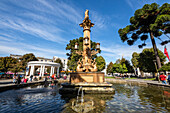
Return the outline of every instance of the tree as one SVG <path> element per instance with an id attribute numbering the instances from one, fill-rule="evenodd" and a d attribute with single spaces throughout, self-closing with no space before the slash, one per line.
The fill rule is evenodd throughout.
<path id="1" fill-rule="evenodd" d="M 138 68 L 138 65 L 139 61 L 138 63 L 139 54 L 135 52 L 132 54 L 132 58 L 131 61 L 134 67 L 134 68 Z"/>
<path id="2" fill-rule="evenodd" d="M 159 70 L 160 71 L 170 71 L 170 62 L 168 62 L 168 63 L 162 66 Z"/>
<path id="3" fill-rule="evenodd" d="M 106 65 L 105 59 L 101 56 L 97 56 L 96 60 L 97 64 L 97 67 L 98 71 L 103 71 L 101 70 L 105 69 L 105 65 Z"/>
<path id="4" fill-rule="evenodd" d="M 11 57 L 0 57 L 0 71 L 5 72 L 5 73 L 11 70 L 9 69 L 12 68 L 12 64 L 16 61 L 16 59 Z"/>
<path id="5" fill-rule="evenodd" d="M 77 38 L 69 41 L 69 43 L 68 45 L 67 43 L 66 50 L 70 50 L 68 51 L 70 52 L 65 54 L 68 56 L 68 61 L 67 65 L 70 70 L 72 70 L 76 71 L 77 64 L 78 60 L 82 58 L 82 56 L 77 54 L 76 55 L 75 45 L 76 41 L 79 45 L 79 51 L 83 51 L 83 37 L 79 37 L 81 38 Z M 91 48 L 92 50 L 96 49 L 96 42 L 91 41 Z M 93 59 L 97 57 L 97 55 L 93 55 L 92 58 Z M 99 54 L 101 51 L 102 50 L 99 50 Z"/>
<path id="6" fill-rule="evenodd" d="M 131 66 L 130 61 L 129 61 L 122 57 L 122 59 L 120 59 L 116 60 L 116 61 L 115 65 L 116 64 L 121 64 L 123 67 L 124 63 L 128 71 L 125 72 L 131 73 L 135 72 L 134 71 L 133 67 Z M 118 67 L 120 67 L 120 65 L 116 66 L 116 65 L 114 66 L 117 67 L 119 69 Z"/>
<path id="7" fill-rule="evenodd" d="M 134 73 L 134 70 L 130 63 L 130 61 L 126 60 L 125 59 L 125 64 L 128 71 L 126 72 L 130 73 Z"/>
<path id="8" fill-rule="evenodd" d="M 121 65 L 120 63 L 119 67 L 119 71 L 117 72 L 121 73 L 125 73 L 129 71 L 128 70 L 125 64 Z"/>
<path id="9" fill-rule="evenodd" d="M 14 74 L 15 72 L 15 76 L 17 72 L 21 72 L 23 68 L 21 64 L 21 62 L 20 62 L 16 59 L 14 59 L 12 65 L 11 63 L 11 68 L 10 66 L 9 71 L 13 72 Z"/>
<path id="10" fill-rule="evenodd" d="M 138 63 L 139 61 L 138 65 L 140 69 L 141 70 L 145 72 L 156 72 L 156 70 L 153 60 L 155 60 L 155 57 L 153 48 L 147 49 L 149 48 L 147 48 L 143 50 L 142 53 L 139 54 Z M 166 57 L 163 53 L 163 52 L 158 49 L 158 53 L 162 66 L 166 60 Z"/>
<path id="11" fill-rule="evenodd" d="M 60 65 L 59 71 L 61 72 L 63 68 L 63 64 L 60 58 L 58 58 L 53 62 L 57 63 L 61 64 Z"/>
<path id="12" fill-rule="evenodd" d="M 146 4 L 143 7 L 143 8 L 136 10 L 134 14 L 135 15 L 130 18 L 130 22 L 131 24 L 122 29 L 119 29 L 119 35 L 121 39 L 123 42 L 127 41 L 128 45 L 133 45 L 136 40 L 139 39 L 144 42 L 143 44 L 138 46 L 139 48 L 143 48 L 141 47 L 146 46 L 145 41 L 148 39 L 148 35 L 150 35 L 151 41 L 153 46 L 154 52 L 156 59 L 158 67 L 158 69 L 161 68 L 161 62 L 159 57 L 154 37 L 160 38 L 161 35 L 164 34 L 170 33 L 170 22 L 169 24 L 170 18 L 170 4 L 166 3 L 159 7 L 159 5 L 155 3 L 150 4 L 152 5 Z M 170 40 L 166 40 L 164 44 L 170 42 Z"/>
<path id="13" fill-rule="evenodd" d="M 108 72 L 106 73 L 112 73 L 113 76 L 113 68 L 112 70 L 113 66 L 113 64 L 114 63 L 110 62 L 107 67 L 106 71 Z"/>
<path id="14" fill-rule="evenodd" d="M 33 53 L 29 53 L 29 54 L 22 55 L 24 56 L 20 59 L 21 61 L 20 65 L 22 65 L 22 68 L 25 72 L 27 65 L 27 63 L 30 61 L 38 61 L 38 60 L 34 55 Z"/>

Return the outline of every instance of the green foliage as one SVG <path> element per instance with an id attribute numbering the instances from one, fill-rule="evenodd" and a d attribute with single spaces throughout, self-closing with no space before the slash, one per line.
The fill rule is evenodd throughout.
<path id="1" fill-rule="evenodd" d="M 141 68 L 139 69 L 145 72 L 156 72 L 155 65 L 153 61 L 154 59 L 155 61 L 155 56 L 153 48 L 147 48 L 145 49 L 139 54 L 135 52 L 132 54 L 132 58 L 131 60 L 134 66 L 134 67 L 138 68 L 137 67 Z M 158 55 L 160 59 L 162 66 L 166 60 L 166 57 L 163 53 L 163 52 L 158 49 Z"/>
<path id="2" fill-rule="evenodd" d="M 77 42 L 79 44 L 79 48 L 78 51 L 83 51 L 83 37 L 79 37 L 81 38 L 77 38 L 69 41 L 69 44 L 67 44 L 66 49 L 66 50 L 70 50 L 68 51 L 70 52 L 65 54 L 68 56 L 68 61 L 67 65 L 70 70 L 76 71 L 77 64 L 78 60 L 82 58 L 82 56 L 75 53 L 76 49 L 75 51 L 75 43 Z M 91 41 L 91 49 L 95 50 L 96 48 L 96 42 Z M 93 57 L 92 55 L 92 58 L 96 58 L 97 56 L 98 55 L 94 55 Z M 101 50 L 100 51 L 101 53 Z"/>
<path id="3" fill-rule="evenodd" d="M 128 71 L 126 72 L 130 73 L 134 73 L 134 70 L 130 63 L 130 61 L 126 60 L 125 61 L 125 65 Z"/>
<path id="4" fill-rule="evenodd" d="M 112 70 L 113 66 L 113 63 L 111 61 L 107 67 L 106 71 L 108 72 L 106 73 L 113 73 L 113 68 Z"/>
<path id="5" fill-rule="evenodd" d="M 5 72 L 5 74 L 8 70 L 9 72 L 11 67 L 12 68 L 13 65 L 11 64 L 14 64 L 16 61 L 16 59 L 11 57 L 0 57 L 0 70 L 1 72 Z"/>
<path id="6" fill-rule="evenodd" d="M 98 71 L 103 71 L 101 70 L 105 69 L 105 65 L 106 65 L 105 59 L 101 56 L 99 56 L 96 58 L 97 66 Z"/>
<path id="7" fill-rule="evenodd" d="M 11 63 L 11 68 L 9 68 L 9 71 L 13 72 L 14 74 L 15 72 L 15 76 L 17 72 L 21 72 L 23 69 L 21 61 L 20 63 L 16 58 L 15 60 L 14 58 L 13 63 Z"/>
<path id="8" fill-rule="evenodd" d="M 123 42 L 127 41 L 128 45 L 133 45 L 136 40 L 140 38 L 143 42 L 144 41 L 148 39 L 148 32 L 150 35 L 151 31 L 155 37 L 161 36 L 163 34 L 170 33 L 170 24 L 168 23 L 166 23 L 170 21 L 170 4 L 166 3 L 159 7 L 159 5 L 155 3 L 151 3 L 153 4 L 145 4 L 142 8 L 135 11 L 134 16 L 133 15 L 130 19 L 130 23 L 132 24 L 126 26 L 125 28 L 119 29 L 119 35 L 121 39 Z M 145 42 L 144 44 L 139 46 L 140 47 L 142 47 L 146 45 Z"/>
<path id="9" fill-rule="evenodd" d="M 0 71 L 4 72 L 11 71 L 15 73 L 25 70 L 26 70 L 27 64 L 29 61 L 36 61 L 38 60 L 31 52 L 30 54 L 26 54 L 20 59 L 19 60 L 11 57 L 0 57 Z"/>
<path id="10" fill-rule="evenodd" d="M 53 62 L 57 63 L 61 64 L 60 65 L 59 71 L 61 72 L 63 68 L 63 64 L 60 58 L 58 58 Z"/>
<path id="11" fill-rule="evenodd" d="M 38 60 L 34 55 L 33 53 L 29 53 L 29 54 L 22 55 L 24 56 L 20 59 L 21 61 L 20 65 L 22 65 L 22 68 L 25 72 L 27 65 L 27 63 L 30 61 L 38 61 Z"/>
<path id="12" fill-rule="evenodd" d="M 139 61 L 138 63 L 139 54 L 135 52 L 132 54 L 132 58 L 131 61 L 134 67 L 137 68 L 138 66 Z"/>
<path id="13" fill-rule="evenodd" d="M 145 42 L 137 47 L 141 48 L 146 45 L 145 41 L 148 39 L 148 35 L 150 35 L 150 36 L 154 50 L 155 55 L 158 66 L 158 69 L 161 68 L 161 63 L 159 59 L 159 57 L 157 53 L 156 45 L 154 37 L 156 37 L 160 39 L 161 41 L 160 37 L 163 33 L 164 34 L 170 33 L 170 22 L 169 24 L 170 18 L 170 4 L 166 3 L 159 7 L 159 5 L 155 3 L 151 3 L 153 4 L 145 4 L 142 8 L 135 11 L 134 16 L 133 15 L 130 19 L 130 25 L 128 25 L 124 28 L 119 29 L 118 32 L 120 37 L 123 42 L 127 41 L 128 45 L 133 45 L 135 41 L 137 41 L 139 38 L 142 42 L 143 41 Z M 170 42 L 170 40 L 166 40 L 161 43 L 161 46 Z"/>
<path id="14" fill-rule="evenodd" d="M 168 63 L 162 66 L 158 71 L 170 71 L 170 62 L 168 62 Z"/>
<path id="15" fill-rule="evenodd" d="M 135 72 L 134 71 L 133 67 L 131 66 L 129 61 L 124 58 L 116 60 L 116 63 L 113 64 L 111 61 L 107 68 L 107 73 L 128 73 L 126 72 L 131 73 Z"/>

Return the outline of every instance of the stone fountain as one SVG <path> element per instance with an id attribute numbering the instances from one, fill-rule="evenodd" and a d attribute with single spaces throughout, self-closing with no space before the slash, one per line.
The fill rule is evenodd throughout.
<path id="1" fill-rule="evenodd" d="M 75 43 L 75 49 L 77 54 L 82 55 L 82 59 L 79 59 L 78 63 L 77 61 L 77 72 L 70 73 L 70 79 L 69 83 L 63 84 L 62 83 L 62 88 L 58 91 L 60 91 L 60 94 L 66 94 L 71 93 L 72 95 L 75 91 L 75 95 L 76 94 L 80 86 L 84 92 L 85 93 L 114 93 L 114 89 L 112 88 L 112 84 L 107 83 L 105 82 L 104 73 L 102 72 L 97 72 L 97 68 L 95 60 L 92 59 L 92 55 L 97 55 L 95 54 L 99 53 L 100 47 L 100 43 L 96 43 L 96 50 L 91 50 L 91 46 L 90 33 L 91 32 L 90 28 L 94 26 L 94 25 L 89 18 L 89 12 L 87 9 L 85 12 L 85 17 L 83 21 L 83 23 L 79 24 L 81 28 L 82 26 L 83 28 L 84 35 L 83 46 L 83 51 L 79 51 L 78 49 L 79 47 L 78 43 Z"/>

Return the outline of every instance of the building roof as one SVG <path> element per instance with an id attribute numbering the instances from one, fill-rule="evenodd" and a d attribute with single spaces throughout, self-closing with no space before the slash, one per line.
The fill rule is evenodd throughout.
<path id="1" fill-rule="evenodd" d="M 30 65 L 41 66 L 41 65 L 50 66 L 60 67 L 60 64 L 58 63 L 51 62 L 47 62 L 35 61 L 31 61 L 26 64 Z"/>
<path id="2" fill-rule="evenodd" d="M 48 60 L 52 60 L 52 59 L 41 57 L 37 57 L 37 59 L 41 59 Z"/>

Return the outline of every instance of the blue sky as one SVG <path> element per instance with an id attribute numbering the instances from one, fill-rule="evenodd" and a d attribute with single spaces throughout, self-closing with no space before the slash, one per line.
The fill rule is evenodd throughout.
<path id="1" fill-rule="evenodd" d="M 62 57 L 63 58 L 67 58 L 65 49 L 70 40 L 84 36 L 83 35 L 83 29 L 78 25 L 83 21 L 84 17 L 84 12 L 88 8 L 91 21 L 95 24 L 91 31 L 91 40 L 101 43 L 101 47 L 102 53 L 97 55 L 101 55 L 106 59 L 107 65 L 110 61 L 114 62 L 123 55 L 126 59 L 130 60 L 133 52 L 136 51 L 140 52 L 143 50 L 138 48 L 138 44 L 140 44 L 143 42 L 138 41 L 132 46 L 128 46 L 127 43 L 122 43 L 118 34 L 118 29 L 124 27 L 129 24 L 129 20 L 136 10 L 140 8 L 147 3 L 149 4 L 155 2 L 161 5 L 166 2 L 170 3 L 169 0 L 0 0 L 0 56 L 9 56 L 9 54 L 20 54 L 33 53 L 37 56 L 42 57 L 51 58 L 54 56 Z M 148 39 L 146 48 L 150 48 L 152 47 L 150 39 Z M 160 41 L 156 39 L 157 45 L 158 48 L 163 51 L 163 47 L 159 45 Z M 170 53 L 170 45 L 167 45 L 168 52 Z M 162 36 L 163 39 L 166 39 L 166 36 Z"/>

